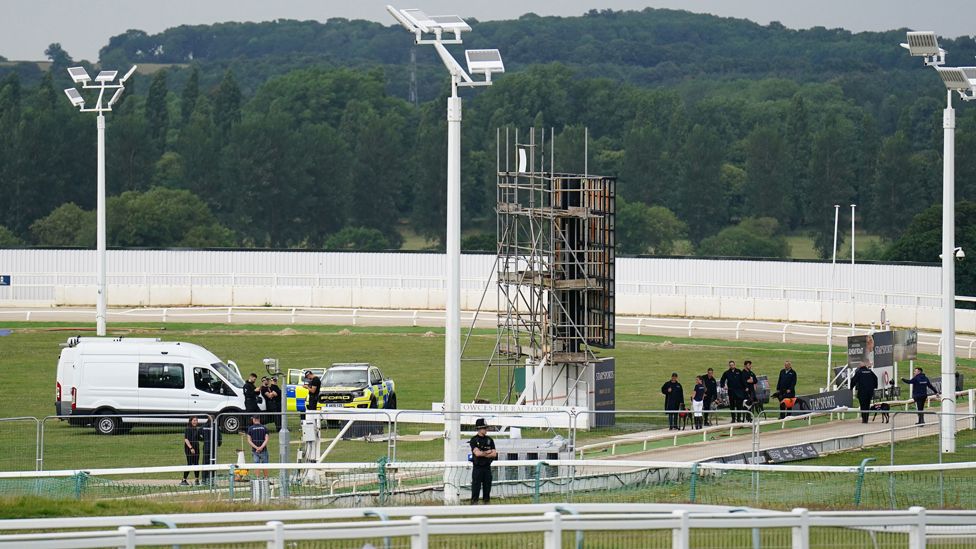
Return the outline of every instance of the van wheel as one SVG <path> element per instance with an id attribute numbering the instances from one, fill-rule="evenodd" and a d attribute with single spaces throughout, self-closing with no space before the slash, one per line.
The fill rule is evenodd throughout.
<path id="1" fill-rule="evenodd" d="M 242 423 L 241 420 L 241 416 L 233 414 L 228 414 L 221 417 L 219 424 L 219 429 L 226 434 L 233 434 L 238 432 L 241 428 Z"/>
<path id="2" fill-rule="evenodd" d="M 95 421 L 95 429 L 97 434 L 110 436 L 111 435 L 115 435 L 119 433 L 121 429 L 121 423 L 120 418 L 102 414 Z"/>
<path id="3" fill-rule="evenodd" d="M 387 409 L 397 409 L 397 398 L 395 393 L 391 395 L 387 403 L 386 408 Z"/>

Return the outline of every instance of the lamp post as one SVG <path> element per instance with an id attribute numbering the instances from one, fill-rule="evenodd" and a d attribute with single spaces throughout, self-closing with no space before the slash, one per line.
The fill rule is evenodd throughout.
<path id="1" fill-rule="evenodd" d="M 113 83 L 117 75 L 117 71 L 100 71 L 92 84 L 92 79 L 83 66 L 67 68 L 74 83 L 82 85 L 82 89 L 98 89 L 98 96 L 94 107 L 85 107 L 85 99 L 76 88 L 69 88 L 64 91 L 72 105 L 78 107 L 81 112 L 97 112 L 97 118 L 97 280 L 96 323 L 96 332 L 98 336 L 105 336 L 107 311 L 106 298 L 106 242 L 105 173 L 105 120 L 104 113 L 112 111 L 112 106 L 117 102 L 124 90 L 124 83 L 134 73 L 136 66 L 132 67 L 117 83 Z M 103 102 L 107 90 L 115 90 L 107 103 Z"/>
<path id="2" fill-rule="evenodd" d="M 417 45 L 432 45 L 451 75 L 451 94 L 447 102 L 448 144 L 447 179 L 447 221 L 446 244 L 447 266 L 447 293 L 445 333 L 445 378 L 444 403 L 445 421 L 444 462 L 456 461 L 460 444 L 460 175 L 460 135 L 462 115 L 462 104 L 457 92 L 459 87 L 490 86 L 492 74 L 505 72 L 499 50 L 466 50 L 467 73 L 444 46 L 462 43 L 461 34 L 472 29 L 457 15 L 429 16 L 417 9 L 398 10 L 389 4 L 386 9 L 404 28 L 413 34 Z M 456 504 L 459 500 L 459 489 L 445 474 L 445 503 Z M 484 81 L 474 81 L 468 73 L 484 75 Z M 453 34 L 453 38 L 445 38 L 446 34 Z"/>
<path id="3" fill-rule="evenodd" d="M 831 275 L 831 283 L 830 287 L 831 295 L 830 313 L 828 329 L 828 346 L 827 373 L 825 391 L 830 391 L 833 378 L 832 363 L 833 328 L 835 295 L 837 246 L 839 219 L 839 204 L 835 204 L 835 218 L 833 238 Z"/>
<path id="4" fill-rule="evenodd" d="M 955 376 L 956 372 L 955 355 L 955 292 L 954 259 L 956 250 L 954 243 L 954 152 L 955 114 L 952 104 L 952 92 L 956 91 L 964 101 L 976 100 L 976 67 L 944 68 L 946 50 L 940 49 L 934 32 L 907 32 L 907 43 L 901 45 L 909 50 L 910 55 L 924 58 L 924 63 L 935 68 L 947 89 L 947 102 L 943 117 L 944 140 L 943 167 L 942 251 L 941 255 L 943 306 L 943 317 L 941 339 L 941 360 L 942 396 L 940 422 L 941 438 L 941 452 L 946 453 L 955 452 Z"/>
<path id="5" fill-rule="evenodd" d="M 856 204 L 851 204 L 851 264 L 850 311 L 851 316 L 850 318 L 851 336 L 855 335 L 855 319 L 856 315 L 855 296 L 855 283 L 856 279 L 855 274 L 855 214 Z"/>
<path id="6" fill-rule="evenodd" d="M 283 464 L 290 462 L 289 457 L 290 434 L 288 425 L 287 406 L 287 385 L 288 381 L 281 370 L 278 359 L 274 358 L 266 358 L 262 361 L 265 366 L 267 372 L 270 376 L 275 377 L 281 376 L 285 386 L 283 393 L 278 395 L 280 406 L 279 411 L 281 415 L 279 435 L 279 462 Z M 282 499 L 287 499 L 289 490 L 288 483 L 288 474 L 286 469 L 282 468 L 279 473 L 280 491 L 280 495 Z M 281 384 L 278 389 L 281 390 Z M 269 409 L 268 412 L 274 412 Z"/>

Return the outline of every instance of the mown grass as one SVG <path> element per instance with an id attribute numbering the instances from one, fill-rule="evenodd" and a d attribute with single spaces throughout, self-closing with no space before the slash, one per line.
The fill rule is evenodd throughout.
<path id="1" fill-rule="evenodd" d="M 283 368 L 303 368 L 347 361 L 371 361 L 396 380 L 400 409 L 430 409 L 431 402 L 440 401 L 443 390 L 443 330 L 407 327 L 222 325 L 134 323 L 110 325 L 110 335 L 158 337 L 201 344 L 222 358 L 235 360 L 244 372 L 263 373 L 262 357 L 279 357 Z M 815 393 L 823 383 L 827 348 L 823 346 L 649 336 L 619 335 L 616 349 L 600 352 L 617 360 L 616 402 L 618 410 L 660 409 L 663 404 L 659 386 L 675 371 L 690 394 L 694 375 L 712 366 L 720 376 L 728 359 L 752 359 L 759 374 L 768 374 L 773 382 L 784 360 L 790 359 L 799 375 L 799 393 Z M 53 414 L 55 370 L 61 344 L 71 335 L 90 333 L 66 323 L 5 323 L 14 332 L 0 339 L 0 384 L 7 388 L 0 402 L 0 417 L 33 416 L 41 418 Z M 44 469 L 174 465 L 184 464 L 181 447 L 182 429 L 175 427 L 136 427 L 128 436 L 106 437 L 95 435 L 91 429 L 72 427 L 53 419 L 45 424 Z M 7 443 L 0 461 L 0 470 L 33 469 L 35 453 L 34 426 L 28 422 L 0 423 L 0 434 Z M 492 330 L 476 330 L 469 339 L 462 368 L 462 401 L 473 400 L 486 363 L 475 359 L 489 357 L 495 340 Z M 387 442 L 340 441 L 327 461 L 337 462 L 372 462 L 387 455 Z M 397 460 L 410 461 L 440 460 L 443 451 L 441 440 L 421 442 L 400 441 L 397 446 Z M 657 420 L 610 429 L 579 433 L 581 441 L 658 427 Z M 218 457 L 220 462 L 232 462 L 242 442 L 237 435 L 226 435 Z M 492 372 L 480 396 L 497 402 L 496 376 Z M 825 465 L 839 459 L 845 464 L 860 463 L 855 453 L 826 457 Z M 974 360 L 960 360 L 960 370 L 974 380 Z M 922 356 L 919 363 L 937 369 L 938 357 Z M 407 427 L 408 432 L 440 429 L 437 424 Z M 934 461 L 936 454 L 920 450 L 919 461 Z M 272 433 L 271 456 L 277 456 L 277 437 Z M 6 513 L 17 504 L 0 502 L 0 511 Z M 523 436 L 552 436 L 537 430 L 526 432 Z M 45 516 L 43 506 L 24 516 Z M 292 421 L 293 439 L 297 437 L 298 421 Z M 90 511 L 72 508 L 70 514 L 85 514 Z M 885 455 L 887 449 L 865 450 Z"/>

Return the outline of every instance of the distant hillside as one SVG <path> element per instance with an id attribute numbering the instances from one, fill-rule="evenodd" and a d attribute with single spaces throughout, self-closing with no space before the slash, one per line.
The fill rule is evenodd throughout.
<path id="1" fill-rule="evenodd" d="M 915 64 L 896 45 L 904 39 L 904 31 L 853 33 L 840 29 L 791 30 L 775 22 L 765 27 L 749 21 L 680 11 L 648 8 L 641 11 L 593 11 L 581 17 L 541 17 L 530 14 L 513 21 L 473 22 L 474 31 L 465 37 L 465 48 L 497 47 L 502 50 L 507 66 L 513 69 L 535 64 L 558 62 L 579 70 L 582 75 L 616 78 L 643 85 L 670 85 L 687 79 L 784 77 L 802 82 L 821 81 L 843 75 L 858 76 L 911 67 Z M 152 35 L 136 30 L 112 37 L 99 54 L 103 62 L 112 65 L 143 62 L 164 63 L 258 63 L 269 73 L 310 64 L 354 67 L 372 65 L 403 67 L 409 64 L 411 37 L 398 27 L 360 20 L 332 19 L 327 22 L 284 20 L 260 23 L 230 23 L 177 27 Z M 961 60 L 976 55 L 976 44 L 968 38 L 943 41 L 954 57 Z M 437 57 L 424 49 L 416 57 L 421 69 L 440 66 Z"/>

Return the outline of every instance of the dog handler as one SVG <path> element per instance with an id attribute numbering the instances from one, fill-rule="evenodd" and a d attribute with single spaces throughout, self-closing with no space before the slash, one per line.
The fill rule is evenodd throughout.
<path id="1" fill-rule="evenodd" d="M 925 424 L 923 412 L 928 395 L 928 389 L 931 389 L 937 396 L 941 396 L 940 392 L 933 386 L 927 377 L 923 372 L 922 368 L 916 367 L 914 370 L 914 376 L 910 379 L 903 378 L 902 381 L 912 386 L 912 397 L 915 402 L 918 413 L 918 419 L 917 424 Z"/>

